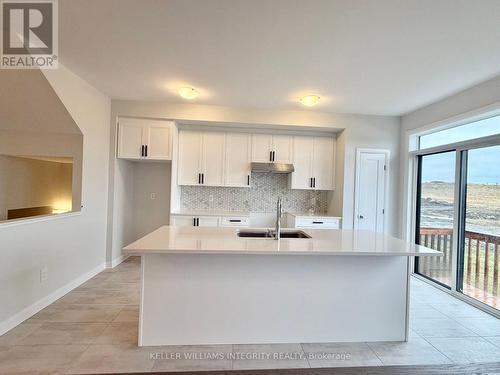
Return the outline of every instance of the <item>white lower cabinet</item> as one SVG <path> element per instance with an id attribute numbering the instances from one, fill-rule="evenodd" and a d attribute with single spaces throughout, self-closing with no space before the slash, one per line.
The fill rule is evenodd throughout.
<path id="1" fill-rule="evenodd" d="M 207 216 L 192 216 L 176 215 L 172 215 L 170 221 L 170 226 L 192 226 L 215 227 L 219 227 L 219 217 Z"/>
<path id="2" fill-rule="evenodd" d="M 172 226 L 189 226 L 212 227 L 216 227 L 220 226 L 225 227 L 249 227 L 249 217 L 245 216 L 224 216 L 220 217 L 216 216 L 203 216 L 171 215 L 170 224 Z"/>
<path id="3" fill-rule="evenodd" d="M 291 228 L 324 229 L 340 229 L 340 223 L 341 219 L 340 217 L 326 216 L 304 216 L 287 213 L 286 216 L 286 223 L 287 227 Z"/>

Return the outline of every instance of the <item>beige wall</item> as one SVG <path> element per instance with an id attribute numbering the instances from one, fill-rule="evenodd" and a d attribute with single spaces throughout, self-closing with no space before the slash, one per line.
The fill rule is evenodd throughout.
<path id="1" fill-rule="evenodd" d="M 107 198 L 108 182 L 109 136 L 110 100 L 104 95 L 60 64 L 58 69 L 44 72 L 47 79 L 45 84 L 51 86 L 83 134 L 82 205 L 82 212 L 71 216 L 55 215 L 56 218 L 41 222 L 25 223 L 14 225 L 8 223 L 0 225 L 0 243 L 2 286 L 0 290 L 0 333 L 11 327 L 21 319 L 24 319 L 51 300 L 52 296 L 76 280 L 103 268 L 105 260 Z M 48 281 L 40 283 L 40 270 L 43 266 L 48 268 Z"/>
<path id="2" fill-rule="evenodd" d="M 71 209 L 72 199 L 72 164 L 38 160 L 0 155 L 0 220 L 7 220 L 7 210 L 33 207 L 50 206 L 55 209 L 67 207 Z"/>

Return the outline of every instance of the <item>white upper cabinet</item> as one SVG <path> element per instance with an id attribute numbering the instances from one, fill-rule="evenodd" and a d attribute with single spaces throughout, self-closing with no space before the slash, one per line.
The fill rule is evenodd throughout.
<path id="1" fill-rule="evenodd" d="M 313 155 L 314 139 L 310 136 L 293 136 L 293 163 L 295 170 L 291 176 L 291 185 L 292 189 L 312 189 L 313 165 Z"/>
<path id="2" fill-rule="evenodd" d="M 226 133 L 225 164 L 225 186 L 238 187 L 250 187 L 250 179 L 251 173 L 250 169 L 251 155 L 251 138 L 250 134 L 244 133 Z"/>
<path id="3" fill-rule="evenodd" d="M 117 157 L 123 159 L 168 161 L 172 159 L 172 137 L 173 123 L 169 121 L 135 119 L 121 118 L 118 122 L 118 130 Z"/>
<path id="4" fill-rule="evenodd" d="M 148 150 L 147 157 L 148 159 L 161 160 L 172 160 L 172 127 L 170 126 L 166 127 L 161 121 L 150 121 L 149 124 L 147 133 L 146 133 Z M 164 146 L 168 145 L 168 147 Z"/>
<path id="5" fill-rule="evenodd" d="M 288 135 L 252 134 L 252 162 L 267 162 L 292 163 L 292 137 Z"/>
<path id="6" fill-rule="evenodd" d="M 225 133 L 181 130 L 179 133 L 179 149 L 178 172 L 178 185 L 184 185 L 224 186 L 224 163 Z"/>
<path id="7" fill-rule="evenodd" d="M 201 163 L 202 153 L 202 132 L 194 131 L 180 131 L 178 140 L 179 144 L 178 157 L 178 185 L 197 185 L 201 184 L 201 173 L 202 167 Z"/>
<path id="8" fill-rule="evenodd" d="M 225 145 L 225 133 L 213 132 L 203 132 L 202 143 L 202 158 L 201 162 L 202 166 L 202 184 L 208 186 L 224 186 L 224 167 Z"/>
<path id="9" fill-rule="evenodd" d="M 252 155 L 251 162 L 272 162 L 272 135 L 268 134 L 252 134 L 252 141 L 251 150 L 252 148 L 251 155 Z"/>
<path id="10" fill-rule="evenodd" d="M 314 137 L 313 168 L 314 188 L 320 190 L 334 190 L 335 154 L 335 139 L 331 137 Z"/>
<path id="11" fill-rule="evenodd" d="M 292 136 L 286 135 L 273 135 L 273 162 L 284 163 L 292 163 Z"/>
<path id="12" fill-rule="evenodd" d="M 293 136 L 293 162 L 295 170 L 291 177 L 291 189 L 297 189 L 324 190 L 334 190 L 334 171 L 335 139 L 330 137 Z"/>

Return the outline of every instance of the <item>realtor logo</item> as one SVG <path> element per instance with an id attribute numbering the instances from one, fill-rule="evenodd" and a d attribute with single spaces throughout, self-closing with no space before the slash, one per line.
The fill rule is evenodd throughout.
<path id="1" fill-rule="evenodd" d="M 57 0 L 33 0 L 29 1 L 9 0 L 0 0 L 1 8 L 1 18 L 2 25 L 0 67 L 4 69 L 56 69 L 58 60 L 57 15 Z"/>

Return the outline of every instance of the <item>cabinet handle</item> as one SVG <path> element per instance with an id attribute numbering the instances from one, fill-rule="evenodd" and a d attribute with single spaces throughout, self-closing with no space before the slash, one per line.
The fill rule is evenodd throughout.
<path id="1" fill-rule="evenodd" d="M 324 222 L 320 221 L 314 221 L 311 223 L 316 224 L 324 224 Z"/>
<path id="2" fill-rule="evenodd" d="M 199 228 L 199 220 L 201 219 L 197 218 L 197 225 Z"/>
<path id="3" fill-rule="evenodd" d="M 196 226 L 196 218 L 193 218 L 193 226 Z"/>
<path id="4" fill-rule="evenodd" d="M 198 176 L 198 183 L 201 184 L 201 173 L 199 173 Z"/>
<path id="5" fill-rule="evenodd" d="M 273 154 L 271 150 L 270 152 L 269 161 L 272 162 L 273 160 Z"/>
<path id="6" fill-rule="evenodd" d="M 201 183 L 204 184 L 204 173 L 202 173 L 201 176 Z"/>
<path id="7" fill-rule="evenodd" d="M 148 155 L 148 145 L 145 145 L 145 157 L 149 156 Z"/>
<path id="8" fill-rule="evenodd" d="M 242 221 L 239 219 L 230 219 L 229 222 L 234 223 L 239 223 Z"/>
<path id="9" fill-rule="evenodd" d="M 250 175 L 247 175 L 247 184 L 249 187 L 250 183 Z"/>
<path id="10" fill-rule="evenodd" d="M 315 181 L 315 177 L 313 177 L 313 185 L 314 189 L 316 186 Z"/>
<path id="11" fill-rule="evenodd" d="M 272 160 L 274 163 L 275 159 L 275 151 L 273 151 L 272 154 Z"/>
<path id="12" fill-rule="evenodd" d="M 141 145 L 141 157 L 144 157 L 144 145 Z"/>

